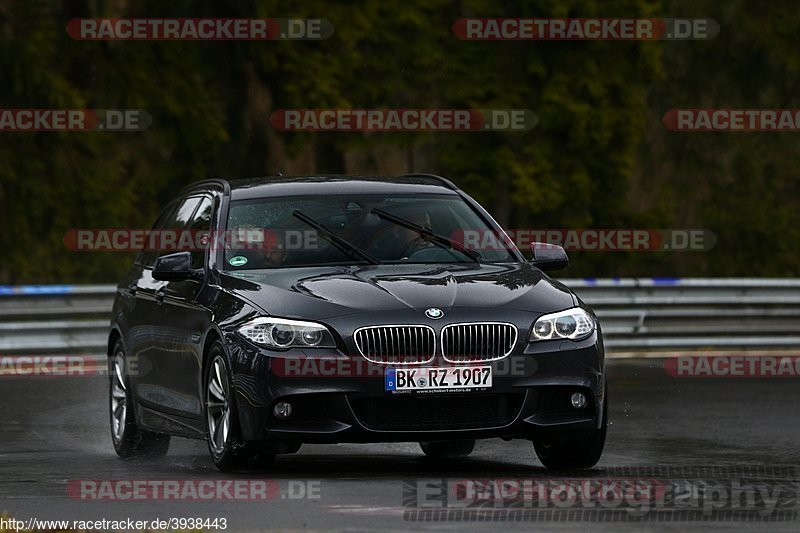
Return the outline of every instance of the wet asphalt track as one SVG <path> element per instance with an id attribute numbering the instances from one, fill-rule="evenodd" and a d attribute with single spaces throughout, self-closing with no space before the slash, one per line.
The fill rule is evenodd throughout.
<path id="1" fill-rule="evenodd" d="M 430 481 L 497 478 L 549 480 L 565 478 L 541 468 L 528 441 L 480 441 L 472 457 L 448 462 L 425 460 L 416 444 L 304 446 L 298 454 L 279 457 L 272 472 L 234 475 L 219 474 L 210 462 L 204 442 L 174 439 L 168 456 L 155 462 L 118 460 L 112 451 L 107 423 L 105 377 L 34 378 L 8 377 L 0 379 L 0 509 L 18 518 L 67 519 L 145 519 L 179 517 L 226 517 L 230 530 L 254 529 L 373 530 L 443 529 L 448 531 L 515 529 L 574 529 L 591 527 L 585 522 L 553 521 L 498 523 L 454 521 L 420 522 L 404 521 L 404 492 L 421 480 Z M 797 478 L 782 467 L 800 466 L 800 379 L 694 379 L 668 377 L 660 360 L 614 360 L 610 362 L 611 424 L 605 453 L 598 467 L 589 472 L 572 474 L 576 478 L 618 478 L 622 476 L 669 481 L 691 479 L 697 484 L 734 481 L 750 476 L 789 497 L 783 504 L 796 510 Z M 289 482 L 308 481 L 319 484 L 320 498 L 310 500 L 232 501 L 83 501 L 67 496 L 68 480 L 93 479 L 227 479 L 275 479 L 286 497 Z M 614 523 L 607 516 L 598 524 L 601 529 L 649 530 L 699 528 L 797 531 L 800 527 L 800 515 L 794 510 L 794 520 L 770 523 L 710 521 L 658 522 L 653 521 Z M 619 467 L 633 467 L 627 473 Z"/>

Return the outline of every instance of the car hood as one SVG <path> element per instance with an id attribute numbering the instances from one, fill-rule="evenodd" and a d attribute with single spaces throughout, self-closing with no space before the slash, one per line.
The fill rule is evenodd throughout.
<path id="1" fill-rule="evenodd" d="M 227 271 L 220 275 L 220 284 L 223 289 L 234 292 L 272 315 L 298 318 L 319 319 L 348 314 L 408 310 L 420 311 L 434 306 L 445 311 L 455 308 L 501 308 L 543 313 L 568 308 L 577 302 L 566 287 L 544 275 L 540 270 L 527 263 L 509 264 L 439 265 L 422 264 L 404 265 L 376 265 L 353 267 L 310 267 L 283 269 Z"/>

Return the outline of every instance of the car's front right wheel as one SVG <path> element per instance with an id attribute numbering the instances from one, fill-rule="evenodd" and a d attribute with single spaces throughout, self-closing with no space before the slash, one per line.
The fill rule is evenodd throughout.
<path id="1" fill-rule="evenodd" d="M 274 454 L 252 450 L 242 441 L 235 395 L 230 369 L 221 342 L 217 341 L 211 348 L 204 373 L 206 425 L 206 437 L 210 453 L 215 466 L 222 472 L 246 468 L 268 468 L 274 460 Z"/>

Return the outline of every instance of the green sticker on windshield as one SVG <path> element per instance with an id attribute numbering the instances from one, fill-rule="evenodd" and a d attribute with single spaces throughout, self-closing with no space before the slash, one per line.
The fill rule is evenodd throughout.
<path id="1" fill-rule="evenodd" d="M 229 259 L 229 264 L 232 266 L 237 267 L 245 265 L 248 261 L 246 257 L 242 256 L 236 256 Z"/>

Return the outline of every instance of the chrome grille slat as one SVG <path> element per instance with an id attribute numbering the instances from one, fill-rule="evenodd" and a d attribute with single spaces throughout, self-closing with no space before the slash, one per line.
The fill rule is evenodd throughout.
<path id="1" fill-rule="evenodd" d="M 480 361 L 489 361 L 501 359 L 507 356 L 512 352 L 518 336 L 517 328 L 512 323 L 486 322 L 484 323 L 466 323 L 445 325 L 441 332 L 442 355 L 446 361 L 454 363 Z"/>
<path id="2" fill-rule="evenodd" d="M 436 333 L 432 327 L 424 325 L 385 325 L 383 326 L 370 326 L 357 329 L 354 334 L 354 339 L 357 349 L 364 358 L 375 363 L 404 365 L 429 363 L 434 359 L 436 347 Z"/>

